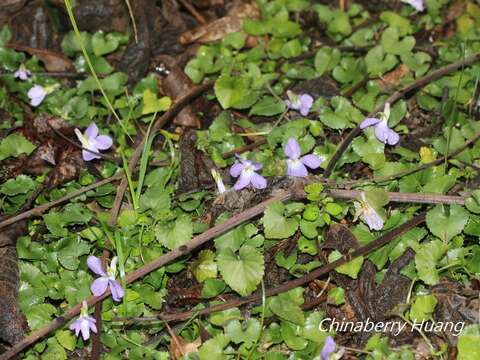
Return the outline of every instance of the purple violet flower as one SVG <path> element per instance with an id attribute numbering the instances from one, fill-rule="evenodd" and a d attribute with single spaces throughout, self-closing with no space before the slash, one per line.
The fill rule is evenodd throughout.
<path id="1" fill-rule="evenodd" d="M 321 360 L 329 360 L 332 354 L 335 352 L 336 348 L 336 344 L 333 338 L 334 337 L 328 336 L 325 340 L 324 345 L 321 352 Z"/>
<path id="2" fill-rule="evenodd" d="M 107 269 L 107 271 L 105 271 L 99 258 L 94 256 L 89 256 L 87 259 L 87 266 L 96 274 L 101 276 L 92 282 L 91 286 L 91 290 L 94 295 L 98 297 L 105 293 L 105 292 L 109 286 L 110 288 L 113 300 L 118 302 L 122 299 L 125 294 L 124 290 L 116 279 L 116 264 L 118 259 L 116 256 L 112 258 L 111 264 Z"/>
<path id="3" fill-rule="evenodd" d="M 86 130 L 84 134 L 81 133 L 79 129 L 75 129 L 75 133 L 77 137 L 81 143 L 83 148 L 82 152 L 82 156 L 85 161 L 90 161 L 94 159 L 100 159 L 100 156 L 89 151 L 100 152 L 98 150 L 107 150 L 112 146 L 113 142 L 112 138 L 106 135 L 98 135 L 99 131 L 97 126 L 93 121 Z M 86 149 L 90 150 L 90 151 L 85 150 Z"/>
<path id="4" fill-rule="evenodd" d="M 383 220 L 374 208 L 368 203 L 364 192 L 361 192 L 361 198 L 359 202 L 354 202 L 355 211 L 354 222 L 359 218 L 366 223 L 370 230 L 380 230 L 383 228 L 384 222 Z"/>
<path id="5" fill-rule="evenodd" d="M 30 88 L 27 94 L 30 100 L 30 104 L 35 107 L 39 106 L 43 101 L 47 94 L 47 90 L 43 87 L 39 85 L 35 85 L 31 88 Z"/>
<path id="6" fill-rule="evenodd" d="M 302 116 L 307 116 L 313 104 L 314 100 L 312 96 L 308 94 L 296 94 L 289 90 L 288 89 L 287 95 L 289 99 L 285 100 L 285 103 L 289 109 L 299 111 Z"/>
<path id="7" fill-rule="evenodd" d="M 92 317 L 88 315 L 88 306 L 86 301 L 83 301 L 82 305 L 81 314 L 69 327 L 70 330 L 75 331 L 75 335 L 78 336 L 81 331 L 82 336 L 85 341 L 89 339 L 90 335 L 90 330 L 97 334 L 96 320 Z"/>
<path id="8" fill-rule="evenodd" d="M 424 10 L 424 4 L 423 0 L 402 0 L 402 2 L 406 3 L 415 8 L 415 10 L 419 12 L 423 12 Z"/>
<path id="9" fill-rule="evenodd" d="M 31 73 L 22 63 L 14 74 L 14 78 L 17 78 L 23 81 L 27 80 L 31 74 Z"/>
<path id="10" fill-rule="evenodd" d="M 377 139 L 385 144 L 394 145 L 398 143 L 399 139 L 399 135 L 393 130 L 388 126 L 388 120 L 390 116 L 390 105 L 388 102 L 385 106 L 384 112 L 379 114 L 379 118 L 366 118 L 360 125 L 360 129 L 364 129 L 371 126 L 374 126 L 375 135 Z"/>
<path id="11" fill-rule="evenodd" d="M 261 164 L 252 162 L 237 155 L 237 160 L 230 169 L 230 175 L 233 177 L 239 177 L 233 188 L 238 191 L 246 187 L 250 184 L 257 189 L 263 189 L 267 187 L 267 182 L 265 178 L 257 173 L 255 172 L 259 170 L 264 166 Z"/>
<path id="12" fill-rule="evenodd" d="M 290 159 L 287 159 L 287 175 L 297 177 L 304 177 L 308 176 L 308 172 L 307 167 L 313 169 L 320 167 L 322 159 L 316 155 L 310 154 L 304 156 L 300 158 L 301 152 L 300 147 L 298 143 L 294 138 L 290 138 L 287 143 L 284 149 L 284 154 Z"/>

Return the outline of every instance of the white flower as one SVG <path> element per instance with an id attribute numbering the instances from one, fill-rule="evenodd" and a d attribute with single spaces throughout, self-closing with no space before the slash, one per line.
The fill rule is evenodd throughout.
<path id="1" fill-rule="evenodd" d="M 367 201 L 364 192 L 362 192 L 360 201 L 354 203 L 355 211 L 354 222 L 359 218 L 366 223 L 368 227 L 372 230 L 380 230 L 383 228 L 384 222 L 380 215 L 377 212 Z"/>
<path id="2" fill-rule="evenodd" d="M 221 176 L 217 170 L 215 169 L 211 169 L 211 172 L 212 176 L 216 183 L 219 194 L 226 192 L 226 188 L 223 182 L 223 180 Z"/>

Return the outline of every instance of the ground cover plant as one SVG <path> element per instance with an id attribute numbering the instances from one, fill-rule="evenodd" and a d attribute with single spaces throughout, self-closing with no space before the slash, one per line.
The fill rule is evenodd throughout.
<path id="1" fill-rule="evenodd" d="M 10 0 L 0 4 L 0 359 L 9 359 L 320 359 L 480 359 L 480 314 L 480 2 L 476 0 L 404 0 L 400 1 L 294 0 L 154 0 L 38 1 Z"/>

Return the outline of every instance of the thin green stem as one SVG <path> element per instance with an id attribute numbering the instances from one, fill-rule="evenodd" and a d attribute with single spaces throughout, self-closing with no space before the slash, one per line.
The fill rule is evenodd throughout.
<path id="1" fill-rule="evenodd" d="M 78 42 L 82 51 L 82 53 L 89 69 L 94 79 L 106 102 L 108 107 L 112 113 L 118 121 L 123 130 L 126 134 L 128 133 L 122 121 L 119 116 L 116 112 L 103 87 L 97 75 L 85 46 L 76 22 L 73 12 L 73 8 L 71 4 L 70 0 L 64 0 L 65 6 L 71 23 Z"/>

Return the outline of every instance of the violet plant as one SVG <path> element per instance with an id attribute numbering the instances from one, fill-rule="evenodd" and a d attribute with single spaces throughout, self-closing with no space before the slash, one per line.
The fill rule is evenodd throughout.
<path id="1" fill-rule="evenodd" d="M 82 301 L 82 307 L 80 315 L 69 327 L 70 330 L 74 331 L 77 337 L 81 333 L 82 338 L 86 341 L 90 338 L 90 331 L 97 333 L 96 320 L 92 317 L 88 315 L 88 306 L 86 301 Z"/>
<path id="2" fill-rule="evenodd" d="M 101 150 L 107 150 L 113 145 L 113 141 L 111 137 L 107 135 L 99 135 L 99 130 L 96 124 L 93 121 L 86 130 L 84 134 L 81 133 L 79 129 L 75 129 L 75 133 L 81 144 L 84 149 L 82 151 L 82 156 L 85 161 L 90 161 L 95 159 L 99 159 L 102 157 L 100 155 L 90 152 L 92 151 L 97 153 Z"/>
<path id="3" fill-rule="evenodd" d="M 390 103 L 385 104 L 384 112 L 380 113 L 378 118 L 365 118 L 360 125 L 360 129 L 365 129 L 371 126 L 374 126 L 375 135 L 378 140 L 385 144 L 396 145 L 399 141 L 399 135 L 393 130 L 388 126 L 388 120 L 390 116 Z"/>
<path id="4" fill-rule="evenodd" d="M 288 139 L 288 140 L 284 150 L 285 155 L 288 157 L 287 162 L 287 175 L 297 177 L 304 177 L 308 176 L 308 171 L 307 167 L 312 169 L 316 169 L 321 166 L 322 159 L 316 155 L 310 154 L 301 157 L 301 150 L 298 142 L 293 138 Z"/>
<path id="5" fill-rule="evenodd" d="M 125 294 L 124 290 L 120 284 L 116 279 L 116 266 L 118 259 L 115 255 L 112 259 L 110 264 L 105 271 L 100 258 L 93 256 L 89 256 L 87 259 L 87 264 L 91 271 L 100 276 L 100 277 L 93 281 L 91 285 L 91 290 L 93 294 L 98 297 L 104 294 L 108 287 L 110 288 L 113 300 L 118 302 L 122 299 Z"/>
<path id="6" fill-rule="evenodd" d="M 21 64 L 18 69 L 14 72 L 14 78 L 19 79 L 23 81 L 26 81 L 31 76 L 31 72 L 22 64 Z"/>
<path id="7" fill-rule="evenodd" d="M 359 218 L 366 223 L 368 227 L 372 230 L 380 230 L 383 228 L 384 222 L 382 218 L 374 208 L 374 207 L 369 204 L 367 200 L 364 192 L 361 192 L 360 199 L 359 201 L 354 202 L 355 213 L 354 220 L 355 222 Z"/>
<path id="8" fill-rule="evenodd" d="M 314 100 L 312 96 L 308 94 L 296 94 L 289 90 L 287 92 L 288 99 L 285 102 L 286 106 L 290 109 L 298 111 L 303 117 L 308 115 L 313 104 Z"/>
<path id="9" fill-rule="evenodd" d="M 238 191 L 245 188 L 251 184 L 253 188 L 258 189 L 263 189 L 267 187 L 267 182 L 265 178 L 257 173 L 258 170 L 262 169 L 263 165 L 246 159 L 240 156 L 236 155 L 237 160 L 230 169 L 230 176 L 239 178 L 233 188 Z"/>

